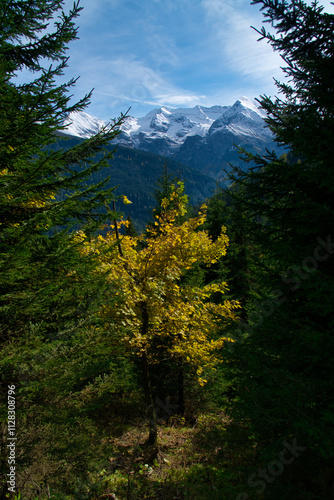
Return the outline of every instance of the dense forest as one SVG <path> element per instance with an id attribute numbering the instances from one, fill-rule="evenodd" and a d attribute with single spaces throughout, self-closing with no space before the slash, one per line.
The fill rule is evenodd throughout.
<path id="1" fill-rule="evenodd" d="M 77 2 L 67 14 L 61 0 L 3 0 L 0 5 L 0 213 L 0 354 L 1 411 L 0 499 L 93 499 L 321 500 L 334 499 L 334 255 L 334 165 L 334 17 L 317 4 L 296 0 L 254 0 L 275 33 L 262 29 L 257 33 L 282 55 L 286 82 L 276 82 L 279 97 L 260 96 L 259 103 L 267 112 L 267 123 L 286 152 L 280 156 L 270 151 L 261 157 L 240 149 L 245 168 L 234 168 L 228 188 L 219 189 L 200 207 L 191 207 L 183 183 L 165 170 L 155 188 L 156 205 L 141 235 L 121 213 L 122 206 L 132 202 L 102 174 L 112 160 L 111 142 L 118 134 L 124 115 L 107 125 L 98 135 L 65 148 L 56 146 L 64 118 L 69 112 L 87 108 L 91 94 L 72 105 L 70 92 L 75 80 L 59 84 L 67 63 L 68 44 L 77 37 L 76 19 L 82 10 Z M 18 84 L 14 77 L 23 68 L 33 75 L 27 84 Z M 99 172 L 97 185 L 89 182 Z"/>
<path id="2" fill-rule="evenodd" d="M 158 180 L 165 175 L 166 168 L 171 178 L 176 177 L 185 180 L 185 188 L 191 204 L 195 206 L 200 205 L 206 198 L 211 196 L 215 189 L 217 181 L 197 170 L 165 157 L 119 144 L 110 143 L 106 145 L 106 150 L 113 153 L 112 158 L 107 160 L 109 165 L 93 173 L 86 181 L 90 184 L 96 184 L 109 178 L 105 185 L 106 188 L 118 186 L 132 203 L 123 205 L 122 201 L 116 203 L 116 208 L 120 208 L 125 218 L 130 217 L 138 232 L 143 232 L 149 219 L 151 218 L 153 209 L 156 203 L 154 194 Z M 83 139 L 66 135 L 50 146 L 52 150 L 68 149 L 81 143 Z"/>

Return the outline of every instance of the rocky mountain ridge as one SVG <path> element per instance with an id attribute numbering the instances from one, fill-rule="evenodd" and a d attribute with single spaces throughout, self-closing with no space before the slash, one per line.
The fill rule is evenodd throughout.
<path id="1" fill-rule="evenodd" d="M 231 106 L 221 106 L 185 108 L 174 109 L 163 107 L 151 111 L 143 117 L 139 118 L 128 116 L 121 128 L 121 132 L 117 139 L 120 144 L 166 157 L 200 170 L 206 174 L 219 179 L 223 179 L 225 169 L 229 169 L 229 164 L 241 165 L 238 147 L 244 147 L 251 152 L 258 153 L 264 152 L 266 148 L 271 149 L 278 149 L 271 132 L 267 127 L 264 119 L 266 115 L 264 111 L 258 107 L 257 103 L 246 98 L 241 98 Z M 70 115 L 66 120 L 67 128 L 65 132 L 73 136 L 84 138 L 89 137 L 101 129 L 105 122 L 86 113 L 81 112 Z"/>

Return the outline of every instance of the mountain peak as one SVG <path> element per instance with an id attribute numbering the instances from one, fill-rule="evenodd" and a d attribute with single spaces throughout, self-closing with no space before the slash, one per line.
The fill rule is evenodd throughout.
<path id="1" fill-rule="evenodd" d="M 81 111 L 76 111 L 69 114 L 64 120 L 63 125 L 67 128 L 62 131 L 69 135 L 82 138 L 89 138 L 97 133 L 106 125 L 105 121 L 90 115 L 88 113 Z"/>
<path id="2" fill-rule="evenodd" d="M 234 108 L 243 107 L 248 109 L 258 114 L 262 117 L 265 116 L 265 112 L 259 107 L 259 105 L 255 99 L 250 99 L 246 97 L 242 97 L 236 101 L 233 105 Z"/>
<path id="3" fill-rule="evenodd" d="M 144 116 L 139 118 L 128 116 L 121 128 L 121 133 L 118 138 L 118 142 L 140 149 L 151 150 L 153 140 L 156 144 L 156 153 L 168 156 L 171 149 L 174 153 L 188 138 L 196 136 L 203 138 L 223 130 L 242 137 L 249 136 L 257 137 L 270 136 L 270 131 L 266 128 L 263 119 L 266 113 L 258 107 L 257 102 L 246 97 L 241 97 L 231 106 L 224 106 L 216 105 L 209 107 L 198 105 L 192 108 L 181 108 L 173 109 L 163 106 L 152 110 Z M 69 115 L 64 122 L 67 127 L 65 133 L 83 138 L 90 137 L 98 132 L 104 126 L 105 122 L 84 112 L 76 112 Z M 160 141 L 158 146 L 157 139 Z"/>
<path id="4" fill-rule="evenodd" d="M 207 107 L 200 105 L 190 108 L 180 108 L 174 109 L 163 106 L 152 110 L 143 117 L 134 117 L 128 116 L 120 128 L 120 133 L 114 141 L 126 146 L 173 159 L 189 166 L 197 168 L 208 174 L 219 177 L 224 170 L 230 163 L 237 164 L 240 160 L 236 145 L 243 146 L 256 153 L 276 146 L 271 132 L 264 120 L 266 114 L 264 110 L 260 109 L 256 102 L 245 97 L 241 97 L 232 105 L 224 106 L 218 105 Z M 98 132 L 105 122 L 86 113 L 80 112 L 71 114 L 65 121 L 67 128 L 66 133 L 83 138 L 89 137 Z"/>

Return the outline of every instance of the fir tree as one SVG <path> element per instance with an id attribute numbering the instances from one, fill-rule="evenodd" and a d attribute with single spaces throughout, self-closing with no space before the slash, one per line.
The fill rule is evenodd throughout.
<path id="1" fill-rule="evenodd" d="M 78 252 L 80 245 L 74 231 L 83 227 L 87 234 L 94 234 L 109 217 L 105 209 L 114 199 L 113 189 L 103 190 L 103 182 L 94 186 L 88 184 L 91 174 L 106 165 L 112 154 L 100 154 L 105 146 L 117 135 L 122 118 L 104 127 L 100 133 L 70 149 L 51 148 L 56 142 L 64 119 L 69 113 L 82 110 L 90 102 L 90 93 L 76 104 L 71 103 L 70 91 L 75 82 L 57 83 L 67 65 L 66 49 L 68 44 L 78 36 L 74 21 L 81 10 L 78 1 L 67 15 L 63 9 L 63 2 L 59 0 L 29 1 L 3 0 L 0 5 L 0 265 L 0 339 L 2 350 L 0 369 L 1 394 L 5 397 L 8 384 L 14 384 L 20 401 L 21 438 L 16 442 L 21 451 L 22 465 L 29 466 L 36 443 L 43 440 L 33 429 L 36 421 L 43 427 L 43 419 L 51 422 L 49 409 L 58 401 L 66 399 L 66 389 L 70 392 L 73 379 L 73 366 L 69 371 L 61 386 L 56 384 L 48 397 L 46 384 L 52 375 L 52 364 L 66 359 L 66 353 L 71 353 L 78 340 L 78 334 L 94 321 L 94 313 L 101 305 L 101 297 L 105 284 L 103 275 L 98 279 L 92 273 L 97 265 L 93 256 L 84 256 Z M 1 480 L 7 476 L 7 442 L 1 441 Z M 22 69 L 31 71 L 31 82 L 17 84 L 16 76 Z M 7 483 L 5 479 L 1 493 L 3 498 Z M 1 413 L 3 430 L 5 425 L 5 415 Z M 83 358 L 80 363 L 84 365 L 88 358 Z"/>
<path id="2" fill-rule="evenodd" d="M 298 485 L 290 484 L 289 497 L 305 498 L 308 491 L 323 492 L 319 498 L 328 498 L 329 491 L 320 482 L 333 458 L 332 444 L 334 437 L 333 363 L 334 357 L 333 327 L 334 269 L 332 242 L 332 231 L 334 220 L 333 136 L 334 126 L 334 51 L 333 38 L 334 16 L 326 13 L 315 1 L 310 5 L 298 0 L 256 0 L 252 3 L 260 5 L 266 19 L 274 28 L 279 36 L 268 33 L 263 27 L 259 32 L 283 57 L 285 64 L 284 71 L 288 78 L 287 83 L 275 82 L 282 97 L 262 96 L 259 102 L 268 113 L 267 122 L 278 142 L 286 146 L 288 152 L 279 158 L 270 152 L 261 157 L 243 152 L 251 167 L 248 171 L 236 170 L 232 178 L 242 189 L 234 191 L 234 202 L 237 210 L 250 212 L 252 224 L 252 237 L 262 246 L 264 262 L 255 275 L 262 288 L 262 295 L 253 298 L 253 310 L 248 319 L 249 325 L 247 340 L 237 346 L 237 352 L 243 408 L 262 442 L 271 443 L 277 450 L 284 438 L 296 439 L 305 451 L 298 464 L 300 481 Z M 277 483 L 267 488 L 268 498 L 274 498 L 272 488 L 279 487 Z"/>
<path id="3" fill-rule="evenodd" d="M 156 188 L 154 192 L 154 197 L 156 201 L 156 205 L 153 211 L 154 217 L 159 216 L 162 210 L 161 204 L 164 199 L 170 199 L 171 195 L 182 181 L 180 175 L 174 176 L 168 172 L 168 166 L 165 162 L 162 174 L 156 181 Z M 187 200 L 187 206 L 177 221 L 178 222 L 184 221 L 187 214 L 190 216 L 190 207 L 188 201 L 188 195 L 183 194 L 182 202 Z M 179 203 L 179 200 L 175 199 L 174 204 L 169 208 L 178 209 L 177 203 Z M 147 226 L 150 227 L 150 224 Z"/>
<path id="4" fill-rule="evenodd" d="M 131 217 L 129 216 L 127 216 L 127 224 L 125 230 L 125 235 L 128 236 L 134 237 L 138 236 L 138 234 L 134 225 Z"/>
<path id="5" fill-rule="evenodd" d="M 207 279 L 215 279 L 219 278 L 227 280 L 231 295 L 239 301 L 242 305 L 241 317 L 246 317 L 246 306 L 249 299 L 251 286 L 251 268 L 254 264 L 256 258 L 254 250 L 254 243 L 250 240 L 248 214 L 235 209 L 231 201 L 230 195 L 218 186 L 215 194 L 208 200 L 207 225 L 210 236 L 215 240 L 218 236 L 223 226 L 226 227 L 227 234 L 229 238 L 229 245 L 226 258 L 210 268 Z"/>
<path id="6" fill-rule="evenodd" d="M 62 129 L 62 122 L 69 113 L 83 109 L 89 103 L 90 93 L 77 104 L 70 104 L 69 90 L 75 83 L 75 79 L 60 85 L 55 84 L 56 78 L 62 75 L 67 63 L 66 53 L 67 43 L 76 38 L 77 32 L 73 22 L 81 10 L 77 3 L 67 16 L 62 9 L 61 1 L 19 2 L 7 0 L 1 3 L 0 12 L 1 25 L 0 54 L 1 165 L 0 180 L 1 204 L 0 251 L 2 338 L 7 339 L 29 321 L 45 321 L 50 296 L 57 296 L 51 284 L 60 268 L 64 268 L 67 255 L 74 251 L 69 230 L 84 224 L 87 231 L 92 231 L 101 225 L 104 218 L 100 208 L 113 199 L 113 190 L 103 191 L 103 181 L 97 186 L 90 186 L 86 183 L 92 173 L 106 165 L 110 154 L 98 161 L 94 159 L 104 146 L 117 135 L 120 122 L 108 125 L 96 136 L 69 150 L 51 150 L 49 146 L 57 141 L 57 132 Z M 34 77 L 33 81 L 23 84 L 16 84 L 15 75 L 22 69 L 30 69 Z M 54 32 L 46 32 L 46 25 L 60 12 Z M 67 264 L 73 271 L 72 254 Z M 55 304 L 53 299 L 51 316 L 55 313 Z M 44 67 L 49 60 L 56 65 Z"/>

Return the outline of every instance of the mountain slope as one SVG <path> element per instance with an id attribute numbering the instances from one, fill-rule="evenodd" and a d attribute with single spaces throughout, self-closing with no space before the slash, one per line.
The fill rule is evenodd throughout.
<path id="1" fill-rule="evenodd" d="M 116 209 L 125 213 L 125 217 L 130 215 L 136 227 L 140 231 L 144 230 L 145 225 L 152 215 L 152 210 L 155 206 L 154 192 L 156 188 L 156 181 L 163 174 L 165 163 L 169 173 L 174 176 L 178 176 L 185 181 L 185 191 L 193 205 L 201 204 L 212 195 L 216 187 L 216 183 L 214 179 L 198 171 L 171 159 L 167 159 L 157 155 L 127 147 L 119 144 L 113 158 L 110 162 L 110 166 L 96 173 L 89 179 L 89 183 L 96 183 L 110 176 L 107 187 L 118 186 L 115 195 L 126 195 L 133 203 L 127 206 L 120 202 L 116 204 Z M 84 139 L 61 134 L 59 140 L 53 145 L 53 149 L 73 147 Z M 110 144 L 107 149 L 112 150 L 116 146 Z"/>
<path id="2" fill-rule="evenodd" d="M 200 170 L 207 174 L 220 179 L 224 176 L 224 169 L 229 169 L 229 162 L 235 165 L 242 165 L 236 146 L 242 146 L 254 153 L 264 152 L 266 148 L 278 150 L 278 147 L 264 121 L 265 112 L 257 107 L 256 103 L 246 98 L 242 98 L 230 106 L 214 106 L 209 108 L 201 106 L 190 108 L 171 109 L 164 107 L 152 110 L 145 116 L 140 118 L 128 117 L 122 126 L 121 133 L 116 140 L 123 145 L 167 157 Z M 75 136 L 88 137 L 90 129 L 92 135 L 105 123 L 84 113 L 69 116 L 67 123 L 72 122 L 68 127 L 67 132 Z"/>

